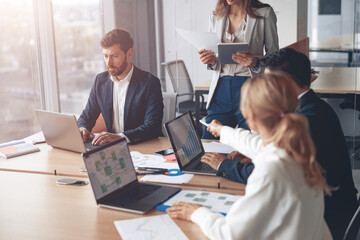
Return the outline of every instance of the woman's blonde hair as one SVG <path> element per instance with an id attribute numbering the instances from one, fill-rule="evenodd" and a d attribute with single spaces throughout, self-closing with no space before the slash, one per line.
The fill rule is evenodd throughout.
<path id="1" fill-rule="evenodd" d="M 271 131 L 272 136 L 270 140 L 274 145 L 284 150 L 293 157 L 296 161 L 302 165 L 306 180 L 310 186 L 315 188 L 324 189 L 328 195 L 330 190 L 322 173 L 322 168 L 315 159 L 316 149 L 309 133 L 307 120 L 304 116 L 294 113 L 298 105 L 298 101 L 295 82 L 289 77 L 284 74 L 276 73 L 270 73 L 272 74 L 258 75 L 247 81 L 243 86 L 241 90 L 241 111 L 246 119 L 250 108 L 258 120 Z"/>
<path id="2" fill-rule="evenodd" d="M 256 0 L 241 0 L 245 11 L 251 18 L 264 18 L 262 17 L 257 15 L 254 11 L 254 9 L 271 6 L 270 5 L 261 3 L 260 1 Z M 228 4 L 226 0 L 218 0 L 215 10 L 213 12 L 214 15 L 218 17 L 216 18 L 221 18 L 225 15 L 229 5 Z"/>

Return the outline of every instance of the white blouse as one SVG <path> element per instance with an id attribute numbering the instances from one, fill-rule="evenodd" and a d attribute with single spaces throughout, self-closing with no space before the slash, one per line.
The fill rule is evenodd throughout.
<path id="1" fill-rule="evenodd" d="M 310 187 L 306 182 L 302 168 L 295 160 L 282 149 L 276 147 L 272 144 L 262 147 L 260 138 L 257 134 L 253 134 L 247 130 L 223 127 L 221 131 L 221 137 L 220 141 L 232 145 L 241 146 L 241 151 L 246 146 L 248 155 L 252 153 L 258 153 L 252 159 L 255 166 L 254 170 L 250 176 L 246 188 L 246 193 L 244 197 L 235 202 L 225 217 L 220 214 L 214 213 L 204 207 L 198 209 L 191 215 L 191 220 L 199 225 L 206 236 L 212 239 L 293 239 L 306 240 L 319 239 L 332 239 L 326 224 L 323 218 L 324 210 L 324 205 L 323 192 Z M 237 138 L 233 138 L 235 134 Z"/>

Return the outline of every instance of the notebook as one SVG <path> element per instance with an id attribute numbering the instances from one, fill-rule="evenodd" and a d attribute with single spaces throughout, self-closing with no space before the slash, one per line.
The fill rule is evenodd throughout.
<path id="1" fill-rule="evenodd" d="M 42 131 L 47 143 L 48 144 L 54 147 L 81 153 L 85 152 L 98 147 L 93 145 L 92 145 L 91 141 L 84 143 L 80 132 L 77 124 L 76 117 L 73 115 L 46 111 L 34 109 L 36 115 Z"/>
<path id="2" fill-rule="evenodd" d="M 217 171 L 212 168 L 208 165 L 199 161 L 205 152 L 200 138 L 197 133 L 194 121 L 191 112 L 187 112 L 170 121 L 165 124 L 166 130 L 176 157 L 180 170 L 187 173 L 199 174 L 212 175 L 216 175 Z"/>
<path id="3" fill-rule="evenodd" d="M 138 182 L 129 150 L 125 139 L 120 139 L 105 145 L 88 152 L 83 153 L 83 157 L 96 202 L 99 206 L 119 210 L 140 214 L 144 214 L 155 207 L 168 199 L 182 189 L 179 188 L 141 183 Z"/>

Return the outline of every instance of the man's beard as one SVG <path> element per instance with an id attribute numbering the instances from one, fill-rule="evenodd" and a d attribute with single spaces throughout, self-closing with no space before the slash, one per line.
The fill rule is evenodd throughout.
<path id="1" fill-rule="evenodd" d="M 110 73 L 109 68 L 108 70 L 109 74 L 116 77 L 124 73 L 124 72 L 128 66 L 126 59 L 121 66 L 120 66 L 118 71 L 114 73 L 115 74 Z"/>

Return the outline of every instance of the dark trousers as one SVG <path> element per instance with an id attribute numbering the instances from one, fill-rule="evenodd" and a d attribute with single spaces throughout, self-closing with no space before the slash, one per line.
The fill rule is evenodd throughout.
<path id="1" fill-rule="evenodd" d="M 218 87 L 215 91 L 210 107 L 207 111 L 206 122 L 209 123 L 215 119 L 227 126 L 234 127 L 238 124 L 238 127 L 248 129 L 246 122 L 244 118 L 239 109 L 240 99 L 240 94 L 241 88 L 244 83 L 249 77 L 239 76 L 225 76 L 219 79 Z M 205 126 L 203 133 L 202 138 L 207 139 L 216 139 L 212 134 L 207 131 Z"/>

